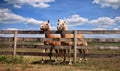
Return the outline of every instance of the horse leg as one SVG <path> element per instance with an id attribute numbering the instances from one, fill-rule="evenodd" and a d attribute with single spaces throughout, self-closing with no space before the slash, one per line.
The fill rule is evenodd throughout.
<path id="1" fill-rule="evenodd" d="M 72 65 L 71 55 L 70 51 L 72 50 L 70 49 L 68 49 L 68 55 L 69 61 L 69 65 Z"/>
<path id="2" fill-rule="evenodd" d="M 42 58 L 42 63 L 44 63 L 45 59 L 43 55 Z M 46 49 L 44 49 L 43 52 L 44 53 L 48 50 Z"/>
<path id="3" fill-rule="evenodd" d="M 58 59 L 57 58 L 58 54 L 58 50 L 56 49 L 55 48 L 56 56 L 55 61 L 56 63 Z"/>
<path id="4" fill-rule="evenodd" d="M 82 49 L 78 49 L 80 56 L 79 54 L 79 63 L 83 62 L 82 61 L 82 59 L 80 55 L 83 55 L 82 54 Z"/>
<path id="5" fill-rule="evenodd" d="M 59 54 L 62 59 L 63 62 L 63 56 L 62 58 L 63 54 L 63 50 L 61 49 L 59 49 Z"/>
<path id="6" fill-rule="evenodd" d="M 84 60 L 87 61 L 87 57 L 86 57 L 88 53 L 88 49 L 84 49 Z M 86 41 L 84 45 L 85 46 L 87 46 L 88 45 Z"/>
<path id="7" fill-rule="evenodd" d="M 50 56 L 49 54 L 50 58 L 50 62 L 52 58 L 52 50 L 54 49 L 50 49 Z"/>
<path id="8" fill-rule="evenodd" d="M 66 49 L 63 49 L 64 60 L 62 61 L 65 62 L 66 60 Z"/>
<path id="9" fill-rule="evenodd" d="M 86 54 L 88 54 L 88 50 L 87 49 L 83 49 L 84 57 L 84 61 L 88 61 L 87 60 Z"/>
<path id="10" fill-rule="evenodd" d="M 64 49 L 60 49 L 61 51 L 60 55 L 61 54 L 62 61 L 64 61 Z"/>
<path id="11" fill-rule="evenodd" d="M 59 54 L 62 59 L 62 49 L 59 49 Z"/>

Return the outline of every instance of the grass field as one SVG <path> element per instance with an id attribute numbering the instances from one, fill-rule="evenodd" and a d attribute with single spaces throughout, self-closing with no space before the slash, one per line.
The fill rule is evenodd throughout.
<path id="1" fill-rule="evenodd" d="M 42 64 L 41 61 L 41 57 L 39 56 L 17 56 L 17 57 L 15 60 L 14 58 L 10 56 L 6 56 L 0 55 L 0 71 L 120 71 L 120 57 L 110 58 L 88 58 L 88 60 L 89 61 L 80 63 L 76 62 L 78 63 L 74 65 L 62 64 L 60 63 L 62 62 L 60 57 L 59 56 L 59 60 L 56 64 L 55 62 L 49 63 L 49 62 Z M 107 54 L 105 53 L 110 54 L 110 53 L 117 54 L 115 53 L 119 54 L 120 52 L 120 50 L 90 50 L 89 53 L 98 53 Z M 26 52 L 26 51 L 30 52 L 33 51 L 40 52 L 43 50 L 25 48 L 21 49 L 22 48 L 17 48 L 18 51 Z M 0 51 L 4 51 L 6 50 L 10 51 L 13 49 L 11 48 L 1 48 Z M 48 56 L 47 58 L 46 56 L 46 60 L 49 60 Z M 54 56 L 52 59 L 54 60 Z"/>
<path id="2" fill-rule="evenodd" d="M 59 56 L 59 61 L 57 62 L 47 62 L 43 64 L 41 62 L 41 58 L 43 57 L 37 56 L 16 56 L 18 57 L 14 59 L 12 56 L 6 56 L 0 55 L 0 71 L 120 71 L 120 57 L 108 58 L 88 58 L 88 61 L 87 62 L 83 62 L 79 63 L 77 62 L 77 64 L 73 65 L 64 64 L 60 63 L 62 62 L 60 57 Z M 120 54 L 120 50 L 89 50 L 89 53 L 94 54 Z M 17 48 L 17 52 L 42 52 L 42 49 L 34 48 Z M 120 46 L 120 43 L 97 43 L 97 44 L 98 45 L 111 46 Z M 10 48 L 0 48 L 0 51 L 13 51 L 13 48 L 9 47 Z M 23 42 L 18 44 L 28 44 L 32 45 L 34 44 L 33 42 L 29 43 L 30 42 L 26 43 Z M 89 46 L 93 46 L 96 45 L 96 44 L 96 43 L 92 43 L 88 43 Z M 46 60 L 49 60 L 48 56 L 47 58 L 46 56 Z M 14 42 L 11 42 L 7 44 L 11 44 Z M 0 44 L 3 44 L 1 41 Z M 54 57 L 51 58 L 54 60 Z M 4 44 L 6 44 L 5 42 Z M 49 52 L 48 50 L 47 52 Z M 78 59 L 76 60 L 78 61 Z M 67 60 L 68 62 L 68 59 Z"/>
<path id="3" fill-rule="evenodd" d="M 60 62 L 52 64 L 50 63 L 41 64 L 40 60 L 41 61 L 40 57 L 35 57 L 27 56 L 23 58 L 24 61 L 23 61 L 19 63 L 12 62 L 10 63 L 5 63 L 7 62 L 0 63 L 0 71 L 120 71 L 120 58 L 100 58 L 102 59 L 96 58 L 89 58 L 87 62 L 78 63 L 74 65 L 62 64 L 58 63 Z M 35 62 L 37 63 L 34 63 Z"/>

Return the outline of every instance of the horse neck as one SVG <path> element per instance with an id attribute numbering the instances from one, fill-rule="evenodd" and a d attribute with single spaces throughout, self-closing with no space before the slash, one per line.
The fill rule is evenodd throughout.
<path id="1" fill-rule="evenodd" d="M 65 37 L 65 34 L 61 34 L 61 37 Z M 64 31 L 68 30 L 68 29 L 65 25 L 65 30 Z"/>
<path id="2" fill-rule="evenodd" d="M 45 34 L 45 38 L 46 37 L 48 38 L 52 36 L 52 34 Z"/>
<path id="3" fill-rule="evenodd" d="M 50 38 L 48 37 L 52 37 L 52 34 L 49 34 L 45 33 L 45 37 Z M 52 31 L 50 29 L 47 31 Z"/>
<path id="4" fill-rule="evenodd" d="M 52 37 L 52 34 L 47 34 L 46 32 L 45 37 L 49 37 L 47 38 Z M 53 30 L 51 29 L 51 25 L 49 24 L 48 23 L 49 27 L 48 31 L 49 31 Z"/>

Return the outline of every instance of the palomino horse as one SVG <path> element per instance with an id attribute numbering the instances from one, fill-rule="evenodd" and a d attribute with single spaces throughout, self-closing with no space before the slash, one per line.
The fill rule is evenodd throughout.
<path id="1" fill-rule="evenodd" d="M 43 32 L 47 31 L 51 31 L 51 27 L 49 23 L 49 19 L 47 22 L 43 22 L 41 26 L 40 25 L 40 30 L 45 31 Z M 58 41 L 47 40 L 49 41 L 45 41 L 44 44 L 46 45 L 50 45 L 54 47 L 56 45 L 60 45 L 62 44 Z M 60 36 L 56 36 L 52 34 L 47 34 L 46 32 L 45 37 L 46 38 L 60 38 Z M 43 63 L 45 59 L 42 55 L 42 61 Z M 58 50 L 56 49 L 55 50 L 55 51 L 58 55 Z M 46 49 L 42 52 L 44 53 L 48 50 Z M 57 61 L 57 54 L 56 57 L 55 61 Z M 52 49 L 50 49 L 50 52 L 52 52 Z M 51 56 L 50 59 L 51 61 Z"/>
<path id="2" fill-rule="evenodd" d="M 76 37 L 78 38 L 77 43 L 78 46 L 87 46 L 87 43 L 84 38 L 85 38 L 84 35 L 80 34 L 77 34 Z M 58 31 L 62 31 L 60 32 L 67 30 L 68 30 L 66 25 L 66 21 L 62 20 L 58 20 L 58 26 L 57 27 Z M 73 38 L 75 36 L 72 34 L 61 34 L 61 37 L 64 38 Z M 88 51 L 84 49 L 78 49 L 79 53 L 84 54 L 84 57 L 82 57 L 86 60 L 85 61 L 87 60 L 85 55 Z M 71 42 L 63 42 L 66 44 L 72 46 L 73 44 L 72 40 Z M 81 62 L 82 58 L 79 58 L 79 62 Z M 68 54 L 71 54 L 69 52 L 71 51 L 68 51 Z M 70 62 L 71 62 L 71 58 L 69 57 L 70 58 Z"/>

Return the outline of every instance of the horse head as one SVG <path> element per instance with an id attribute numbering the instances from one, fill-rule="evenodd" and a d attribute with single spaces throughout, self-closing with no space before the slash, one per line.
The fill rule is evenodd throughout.
<path id="1" fill-rule="evenodd" d="M 40 27 L 40 30 L 45 31 L 51 30 L 51 26 L 50 25 L 49 20 L 47 21 L 42 23 Z"/>
<path id="2" fill-rule="evenodd" d="M 66 23 L 66 21 L 62 20 L 58 20 L 57 30 L 60 31 L 62 31 L 67 30 Z"/>

